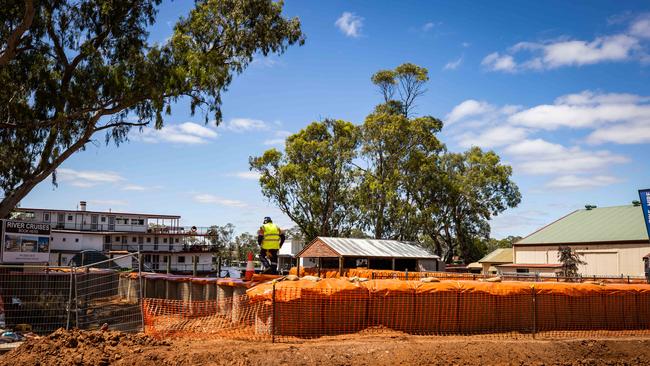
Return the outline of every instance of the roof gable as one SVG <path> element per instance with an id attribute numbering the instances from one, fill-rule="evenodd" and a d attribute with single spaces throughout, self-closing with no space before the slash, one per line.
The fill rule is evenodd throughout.
<path id="1" fill-rule="evenodd" d="M 513 252 L 512 248 L 498 248 L 488 254 L 478 261 L 478 263 L 513 263 Z"/>
<path id="2" fill-rule="evenodd" d="M 427 250 L 416 244 L 393 240 L 365 239 L 333 238 L 334 237 L 317 237 L 312 243 L 303 249 L 299 256 L 308 258 L 307 254 L 312 246 L 320 246 L 319 241 L 334 252 L 341 256 L 383 257 L 408 258 L 428 258 L 435 259 L 439 257 L 431 253 Z"/>
<path id="3" fill-rule="evenodd" d="M 627 205 L 629 206 L 620 206 L 577 210 L 534 232 L 516 243 L 516 245 L 533 244 L 551 244 L 610 242 L 635 241 L 648 241 L 648 235 L 646 231 L 643 214 L 640 206 Z"/>

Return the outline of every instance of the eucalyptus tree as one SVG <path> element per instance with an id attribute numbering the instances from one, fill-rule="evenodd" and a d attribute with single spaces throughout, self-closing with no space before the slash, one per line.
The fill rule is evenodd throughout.
<path id="1" fill-rule="evenodd" d="M 287 137 L 284 153 L 274 149 L 267 150 L 262 156 L 250 158 L 250 169 L 259 173 L 262 194 L 272 202 L 298 226 L 307 242 L 318 236 L 332 236 L 347 235 L 356 223 L 357 211 L 350 190 L 356 185 L 357 175 L 353 166 L 359 142 L 359 129 L 352 123 L 340 120 L 326 120 L 322 122 L 314 122 L 295 134 Z"/>
<path id="2" fill-rule="evenodd" d="M 51 176 L 56 185 L 56 169 L 74 153 L 82 150 L 101 133 L 106 143 L 119 144 L 127 139 L 130 129 L 151 125 L 160 129 L 175 102 L 182 98 L 189 100 L 192 114 L 199 111 L 205 120 L 221 121 L 222 92 L 227 90 L 234 76 L 243 72 L 256 56 L 283 52 L 291 45 L 304 43 L 298 18 L 289 19 L 282 16 L 283 3 L 269 0 L 195 0 L 191 12 L 177 21 L 170 37 L 162 42 L 150 42 L 148 30 L 155 22 L 160 0 L 12 0 L 0 6 L 0 157 L 0 187 L 5 194 L 0 204 L 0 217 L 4 217 L 40 182 Z"/>

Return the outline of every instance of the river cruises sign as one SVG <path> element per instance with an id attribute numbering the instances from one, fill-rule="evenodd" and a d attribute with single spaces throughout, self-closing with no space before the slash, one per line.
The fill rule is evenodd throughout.
<path id="1" fill-rule="evenodd" d="M 2 262 L 7 263 L 44 263 L 49 262 L 51 228 L 48 224 L 9 220 L 2 220 L 2 237 L 0 241 L 2 245 Z"/>
<path id="2" fill-rule="evenodd" d="M 644 190 L 639 190 L 639 195 L 641 203 L 645 223 L 649 238 L 650 238 L 650 215 L 649 211 L 650 193 L 650 189 L 646 189 Z"/>

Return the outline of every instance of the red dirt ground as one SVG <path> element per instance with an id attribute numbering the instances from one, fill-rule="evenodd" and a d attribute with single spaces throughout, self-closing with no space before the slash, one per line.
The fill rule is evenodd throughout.
<path id="1" fill-rule="evenodd" d="M 249 342 L 230 340 L 211 340 L 207 341 L 189 340 L 159 341 L 143 335 L 129 335 L 117 332 L 85 331 L 67 331 L 60 330 L 47 337 L 28 341 L 17 349 L 0 357 L 0 365 L 157 365 L 370 365 L 374 366 L 393 365 L 644 365 L 650 364 L 650 338 L 573 339 L 569 340 L 493 339 L 482 337 L 437 337 L 413 336 L 389 332 L 371 335 L 359 334 L 290 343 Z"/>

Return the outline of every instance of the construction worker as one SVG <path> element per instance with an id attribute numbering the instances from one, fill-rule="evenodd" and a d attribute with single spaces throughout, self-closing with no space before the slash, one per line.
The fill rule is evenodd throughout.
<path id="1" fill-rule="evenodd" d="M 277 274 L 278 253 L 285 240 L 285 234 L 278 226 L 273 223 L 271 217 L 264 217 L 263 224 L 258 232 L 258 243 L 261 247 L 260 254 L 260 260 L 264 268 L 263 273 L 273 274 Z"/>

